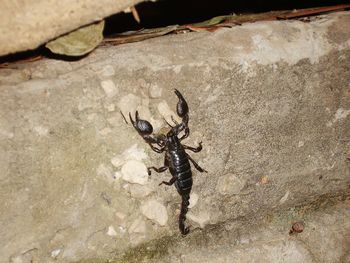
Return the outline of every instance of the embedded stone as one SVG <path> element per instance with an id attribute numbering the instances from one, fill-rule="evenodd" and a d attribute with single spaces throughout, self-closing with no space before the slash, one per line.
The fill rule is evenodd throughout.
<path id="1" fill-rule="evenodd" d="M 141 162 L 136 160 L 131 160 L 126 162 L 123 166 L 121 170 L 123 180 L 124 180 L 130 183 L 144 185 L 148 182 L 148 177 L 147 168 L 144 163 Z"/>
<path id="2" fill-rule="evenodd" d="M 168 216 L 167 211 L 165 206 L 159 202 L 155 200 L 148 200 L 150 201 L 146 201 L 141 207 L 141 210 L 144 216 L 145 216 L 149 219 L 157 223 L 162 226 L 165 226 L 168 220 Z"/>

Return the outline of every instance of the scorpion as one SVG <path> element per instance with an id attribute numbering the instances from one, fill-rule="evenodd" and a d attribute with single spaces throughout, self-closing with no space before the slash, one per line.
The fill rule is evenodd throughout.
<path id="1" fill-rule="evenodd" d="M 148 174 L 150 177 L 152 169 L 153 170 L 158 173 L 165 172 L 168 168 L 172 176 L 172 178 L 168 181 L 162 181 L 159 185 L 165 184 L 165 185 L 170 186 L 174 184 L 179 194 L 182 198 L 180 215 L 179 216 L 179 228 L 182 235 L 187 235 L 189 232 L 189 227 L 185 226 L 186 215 L 188 211 L 189 201 L 193 182 L 192 177 L 192 173 L 190 163 L 191 162 L 198 171 L 202 173 L 207 171 L 202 168 L 187 154 L 185 150 L 189 150 L 196 153 L 202 151 L 202 142 L 199 142 L 199 147 L 192 147 L 182 144 L 181 141 L 188 137 L 190 133 L 190 130 L 188 126 L 189 118 L 189 108 L 187 102 L 179 91 L 175 89 L 175 93 L 178 98 L 177 109 L 178 116 L 183 120 L 179 124 L 171 115 L 171 118 L 175 125 L 173 126 L 166 121 L 166 123 L 172 128 L 165 134 L 153 134 L 153 126 L 146 120 L 140 119 L 138 111 L 136 111 L 134 121 L 129 112 L 129 117 L 132 124 L 139 134 L 151 148 L 154 152 L 161 153 L 165 152 L 164 165 L 158 168 L 153 166 L 147 168 Z M 179 139 L 178 134 L 183 131 L 185 132 Z"/>

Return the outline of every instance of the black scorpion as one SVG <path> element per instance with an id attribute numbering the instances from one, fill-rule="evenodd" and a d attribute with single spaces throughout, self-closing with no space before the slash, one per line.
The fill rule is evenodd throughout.
<path id="1" fill-rule="evenodd" d="M 182 122 L 178 123 L 172 116 L 172 120 L 175 125 L 173 126 L 167 122 L 171 129 L 166 135 L 162 134 L 156 135 L 152 134 L 153 130 L 152 126 L 148 121 L 140 119 L 137 110 L 135 114 L 135 120 L 133 120 L 129 112 L 129 117 L 131 122 L 136 130 L 155 152 L 160 153 L 165 152 L 164 166 L 157 168 L 153 166 L 148 168 L 148 174 L 151 175 L 151 170 L 161 173 L 169 169 L 172 176 L 169 182 L 163 181 L 159 185 L 164 184 L 169 186 L 175 183 L 175 187 L 182 198 L 181 209 L 179 220 L 179 228 L 182 234 L 185 235 L 189 233 L 189 228 L 185 226 L 186 215 L 188 210 L 191 189 L 193 182 L 190 161 L 199 172 L 207 172 L 202 168 L 187 154 L 185 150 L 189 150 L 195 152 L 200 152 L 202 149 L 202 142 L 200 142 L 198 147 L 195 148 L 182 144 L 181 141 L 189 136 L 190 131 L 188 125 L 189 119 L 188 112 L 189 110 L 188 105 L 181 93 L 175 89 L 175 93 L 179 100 L 177 104 L 177 115 L 182 118 Z M 178 137 L 179 133 L 184 131 L 184 133 L 179 139 Z"/>

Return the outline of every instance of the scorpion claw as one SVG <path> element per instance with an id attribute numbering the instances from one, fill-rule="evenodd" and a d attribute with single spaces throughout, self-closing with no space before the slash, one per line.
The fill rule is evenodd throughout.
<path id="1" fill-rule="evenodd" d="M 136 111 L 135 116 L 135 120 L 133 120 L 130 113 L 129 112 L 129 117 L 131 122 L 133 126 L 138 132 L 141 135 L 147 135 L 152 134 L 153 130 L 153 128 L 151 124 L 148 121 L 140 119 L 139 116 L 138 111 Z"/>
<path id="2" fill-rule="evenodd" d="M 186 101 L 180 92 L 176 89 L 175 88 L 175 93 L 179 99 L 177 106 L 177 114 L 182 118 L 183 118 L 187 115 L 189 110 L 188 105 Z"/>

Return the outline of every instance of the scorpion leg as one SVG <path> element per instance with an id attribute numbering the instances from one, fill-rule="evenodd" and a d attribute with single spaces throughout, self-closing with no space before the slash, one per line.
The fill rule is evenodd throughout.
<path id="1" fill-rule="evenodd" d="M 198 171 L 202 173 L 205 172 L 207 173 L 207 171 L 200 167 L 188 154 L 186 154 L 188 158 L 192 163 Z"/>
<path id="2" fill-rule="evenodd" d="M 185 145 L 183 145 L 184 149 L 187 149 L 191 151 L 196 153 L 201 151 L 202 149 L 202 142 L 199 142 L 199 146 L 195 148 L 196 147 L 192 147 Z"/>
<path id="3" fill-rule="evenodd" d="M 153 145 L 152 143 L 148 143 L 153 151 L 157 152 L 158 153 L 162 153 L 165 149 L 165 147 L 158 148 Z M 159 145 L 158 143 L 157 145 Z"/>
<path id="4" fill-rule="evenodd" d="M 157 173 L 161 173 L 167 170 L 169 168 L 166 166 L 162 166 L 164 167 L 157 168 L 153 166 L 152 167 L 148 167 L 147 169 L 148 173 L 148 175 L 151 175 L 151 170 L 153 170 L 157 172 Z"/>
<path id="5" fill-rule="evenodd" d="M 158 168 L 154 167 L 155 166 L 149 167 L 147 169 L 149 177 L 151 174 L 151 170 L 153 170 L 157 172 L 157 173 L 161 173 L 165 171 L 169 168 L 168 161 L 165 155 L 164 161 L 164 165 L 162 167 Z"/>
<path id="6" fill-rule="evenodd" d="M 176 177 L 172 177 L 169 181 L 170 182 L 162 181 L 159 185 L 159 186 L 163 184 L 168 185 L 166 186 L 170 186 L 174 184 L 177 179 Z"/>

